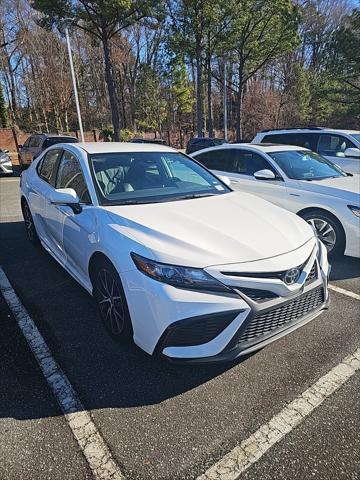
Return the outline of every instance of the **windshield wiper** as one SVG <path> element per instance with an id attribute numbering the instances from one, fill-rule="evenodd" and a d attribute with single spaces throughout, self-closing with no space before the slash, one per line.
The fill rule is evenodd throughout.
<path id="1" fill-rule="evenodd" d="M 195 194 L 187 195 L 176 197 L 178 199 L 185 199 L 183 200 L 191 199 L 207 197 L 211 196 L 215 196 L 217 194 L 213 193 L 204 193 L 202 194 Z"/>
<path id="2" fill-rule="evenodd" d="M 142 204 L 157 203 L 154 200 L 150 201 L 132 200 L 124 200 L 124 201 L 114 204 L 117 205 L 129 205 Z"/>
<path id="3" fill-rule="evenodd" d="M 151 199 L 147 201 L 145 200 L 126 200 L 119 202 L 116 203 L 116 205 L 132 205 L 143 204 L 158 203 L 171 202 L 171 201 L 192 199 L 205 197 L 217 195 L 214 193 L 204 193 L 202 194 L 197 194 L 185 195 L 173 197 L 169 197 L 161 199 Z"/>

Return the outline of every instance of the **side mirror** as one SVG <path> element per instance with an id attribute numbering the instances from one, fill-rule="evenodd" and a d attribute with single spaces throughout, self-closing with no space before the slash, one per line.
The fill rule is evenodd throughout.
<path id="1" fill-rule="evenodd" d="M 360 149 L 358 148 L 347 148 L 344 153 L 345 158 L 346 157 L 355 158 L 360 158 Z"/>
<path id="2" fill-rule="evenodd" d="M 68 206 L 73 210 L 74 214 L 78 214 L 82 212 L 82 208 L 80 204 L 79 199 L 74 189 L 70 188 L 60 188 L 62 189 L 57 189 L 51 192 L 49 196 L 49 200 L 51 204 L 58 205 Z"/>
<path id="3" fill-rule="evenodd" d="M 217 177 L 226 185 L 229 186 L 231 185 L 231 180 L 226 176 L 221 176 L 223 175 Z"/>
<path id="4" fill-rule="evenodd" d="M 260 170 L 254 173 L 254 177 L 259 180 L 275 180 L 276 176 L 275 175 L 271 170 L 267 169 L 262 169 L 264 170 Z"/>

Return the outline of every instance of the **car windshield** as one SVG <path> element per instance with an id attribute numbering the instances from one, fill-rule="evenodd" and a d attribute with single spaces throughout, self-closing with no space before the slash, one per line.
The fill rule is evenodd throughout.
<path id="1" fill-rule="evenodd" d="M 299 180 L 317 180 L 335 177 L 346 176 L 346 174 L 337 166 L 330 161 L 321 156 L 316 153 L 308 151 L 296 150 L 290 151 L 268 152 L 271 157 L 285 173 L 289 178 Z"/>
<path id="2" fill-rule="evenodd" d="M 352 137 L 359 142 L 360 142 L 360 133 L 353 133 L 349 135 Z"/>
<path id="3" fill-rule="evenodd" d="M 200 197 L 218 195 L 232 191 L 216 177 L 197 163 L 179 152 L 122 152 L 120 153 L 99 153 L 89 155 L 100 203 L 104 205 L 117 205 L 143 203 L 153 203 L 180 200 Z"/>

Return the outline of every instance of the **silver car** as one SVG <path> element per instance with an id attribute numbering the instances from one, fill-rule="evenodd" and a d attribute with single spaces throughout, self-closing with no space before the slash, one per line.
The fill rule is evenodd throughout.
<path id="1" fill-rule="evenodd" d="M 12 163 L 10 158 L 8 154 L 9 152 L 8 150 L 4 149 L 5 150 L 0 149 L 0 173 L 8 174 L 12 174 L 13 172 Z"/>
<path id="2" fill-rule="evenodd" d="M 19 145 L 19 163 L 22 170 L 31 164 L 32 161 L 43 151 L 49 147 L 55 144 L 60 143 L 78 143 L 78 138 L 65 135 L 51 134 L 34 134 L 27 139 L 23 145 Z"/>

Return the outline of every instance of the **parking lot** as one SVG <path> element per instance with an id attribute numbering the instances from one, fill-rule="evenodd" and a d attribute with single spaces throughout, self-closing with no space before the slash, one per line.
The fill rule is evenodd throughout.
<path id="1" fill-rule="evenodd" d="M 350 355 L 360 350 L 360 260 L 346 257 L 333 263 L 331 277 L 331 304 L 329 310 L 310 323 L 249 357 L 229 364 L 181 366 L 150 357 L 134 346 L 120 346 L 109 338 L 102 326 L 91 298 L 44 250 L 29 243 L 26 238 L 19 205 L 18 177 L 0 179 L 0 264 L 12 287 L 42 335 L 52 354 L 66 375 L 107 446 L 124 479 L 195 479 L 207 471 L 203 478 L 227 480 L 231 478 L 254 479 L 360 479 L 360 414 L 360 383 L 359 360 L 353 362 L 353 370 L 347 379 L 315 409 L 299 421 L 296 427 L 282 436 L 262 455 L 254 454 L 251 466 L 239 475 L 226 468 L 226 462 L 221 463 L 216 471 L 211 467 L 248 438 Z M 93 474 L 86 460 L 18 327 L 13 313 L 0 295 L 1 326 L 0 345 L 1 356 L 0 379 L 0 480 L 60 478 L 91 479 Z"/>

